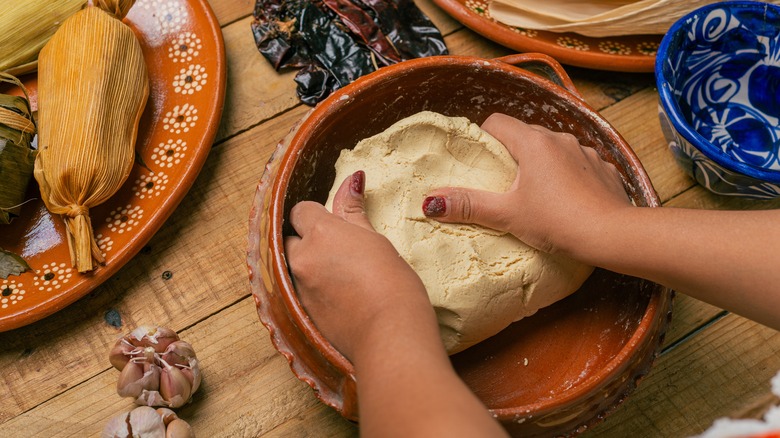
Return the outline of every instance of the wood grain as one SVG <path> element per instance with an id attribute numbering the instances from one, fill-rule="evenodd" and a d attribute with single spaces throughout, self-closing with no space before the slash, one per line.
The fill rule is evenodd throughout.
<path id="1" fill-rule="evenodd" d="M 173 328 L 194 345 L 203 364 L 204 384 L 192 403 L 179 411 L 192 424 L 199 436 L 236 437 L 275 436 L 357 436 L 357 428 L 315 398 L 312 389 L 295 378 L 283 357 L 270 345 L 267 332 L 258 321 L 249 293 L 245 259 L 248 211 L 256 183 L 275 144 L 308 109 L 295 98 L 294 71 L 276 73 L 256 50 L 250 28 L 253 0 L 210 0 L 224 32 L 229 75 L 226 104 L 218 141 L 192 190 L 146 249 L 97 290 L 75 304 L 33 325 L 0 334 L 0 436 L 96 436 L 110 417 L 133 406 L 113 392 L 118 373 L 109 366 L 106 355 L 117 337 L 138 325 L 151 322 Z M 768 379 L 780 368 L 780 340 L 778 333 L 681 294 L 675 301 L 672 323 L 666 337 L 665 350 L 637 391 L 604 422 L 585 436 L 684 436 L 702 431 L 718 416 L 757 417 L 775 400 L 769 393 Z M 714 196 L 697 185 L 678 168 L 667 149 L 657 121 L 657 96 L 652 75 L 606 73 L 582 69 L 566 68 L 584 99 L 618 129 L 639 156 L 666 207 L 747 209 L 780 207 L 780 201 L 760 202 Z M 452 20 L 429 0 L 418 0 L 420 6 L 444 32 L 451 53 L 489 58 L 509 54 L 509 50 L 488 41 Z"/>

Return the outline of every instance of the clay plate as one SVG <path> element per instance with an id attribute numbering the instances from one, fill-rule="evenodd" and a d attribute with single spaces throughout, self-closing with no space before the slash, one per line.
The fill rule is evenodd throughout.
<path id="1" fill-rule="evenodd" d="M 642 35 L 601 38 L 592 38 L 573 33 L 558 33 L 520 28 L 506 25 L 497 21 L 490 16 L 488 6 L 489 0 L 432 0 L 440 7 L 459 22 L 488 39 L 520 52 L 540 52 L 550 55 L 562 63 L 575 66 L 604 70 L 628 72 L 653 72 L 656 53 L 663 35 Z"/>
<path id="2" fill-rule="evenodd" d="M 351 364 L 319 333 L 298 300 L 284 259 L 283 236 L 291 233 L 287 219 L 291 207 L 301 200 L 325 201 L 335 176 L 334 165 L 341 149 L 384 130 L 394 122 L 425 109 L 451 116 L 464 116 L 479 124 L 492 112 L 501 112 L 559 131 L 569 131 L 619 169 L 628 192 L 636 205 L 654 207 L 661 205 L 639 161 L 620 135 L 579 98 L 561 66 L 543 54 L 524 54 L 493 60 L 454 56 L 418 59 L 378 70 L 335 93 L 313 110 L 276 149 L 261 179 L 250 215 L 248 259 L 251 286 L 261 321 L 265 324 L 277 349 L 287 358 L 294 373 L 314 388 L 316 396 L 351 420 L 358 419 L 355 375 Z M 510 432 L 519 436 L 552 436 L 578 433 L 599 421 L 630 393 L 649 368 L 663 337 L 670 313 L 671 291 L 654 283 L 598 269 L 577 293 L 511 326 L 497 335 L 451 358 L 459 374 Z M 531 73 L 527 69 L 550 77 L 551 81 Z"/>
<path id="3" fill-rule="evenodd" d="M 218 127 L 224 99 L 226 74 L 224 47 L 220 27 L 206 0 L 138 0 L 125 19 L 139 37 L 149 71 L 151 90 L 149 100 L 141 121 L 136 147 L 138 158 L 128 179 L 117 194 L 105 203 L 90 210 L 98 245 L 106 258 L 106 264 L 89 274 L 80 274 L 72 268 L 62 220 L 50 214 L 41 201 L 36 181 L 31 182 L 28 197 L 36 200 L 24 205 L 21 215 L 9 225 L 0 226 L 0 246 L 24 257 L 33 270 L 0 280 L 0 332 L 20 327 L 56 312 L 85 295 L 110 277 L 145 245 L 173 211 L 190 188 L 206 159 Z M 34 93 L 36 79 L 27 77 L 26 83 Z"/>

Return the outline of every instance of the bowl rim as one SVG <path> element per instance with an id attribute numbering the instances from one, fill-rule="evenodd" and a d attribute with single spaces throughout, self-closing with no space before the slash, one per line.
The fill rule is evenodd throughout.
<path id="1" fill-rule="evenodd" d="M 293 322 L 302 332 L 312 347 L 346 377 L 354 378 L 354 366 L 320 332 L 306 313 L 298 297 L 287 266 L 282 234 L 286 193 L 293 169 L 304 146 L 302 134 L 316 127 L 353 98 L 366 92 L 407 69 L 449 66 L 472 66 L 496 68 L 506 74 L 518 76 L 567 100 L 603 131 L 605 135 L 613 140 L 627 165 L 638 171 L 635 186 L 637 193 L 645 199 L 648 207 L 661 207 L 660 200 L 645 170 L 635 153 L 617 130 L 579 96 L 547 79 L 501 60 L 459 55 L 444 55 L 415 59 L 382 68 L 338 90 L 311 111 L 295 134 L 280 161 L 279 169 L 270 188 L 271 192 L 268 208 L 269 222 L 269 243 L 274 277 L 278 283 L 284 305 Z M 517 415 L 526 416 L 528 409 L 546 416 L 559 407 L 571 407 L 583 394 L 598 390 L 608 384 L 610 378 L 616 376 L 632 363 L 628 359 L 639 346 L 651 341 L 657 327 L 663 330 L 668 322 L 667 314 L 671 303 L 671 289 L 644 279 L 652 286 L 648 302 L 636 327 L 624 344 L 603 368 L 571 389 L 554 397 L 508 408 L 491 408 L 499 420 L 513 420 Z M 656 339 L 648 351 L 652 352 L 651 357 L 645 359 L 646 365 L 637 374 L 644 375 L 652 363 L 660 345 L 660 339 Z M 633 388 L 624 390 L 621 396 L 612 403 L 613 407 L 618 405 Z M 344 400 L 330 405 L 343 414 Z M 321 395 L 322 388 L 315 388 L 319 398 L 329 404 Z M 316 387 L 316 382 L 306 381 Z"/>
<path id="2" fill-rule="evenodd" d="M 664 36 L 658 49 L 655 64 L 655 79 L 661 105 L 668 118 L 677 132 L 705 156 L 727 170 L 770 183 L 780 183 L 780 170 L 772 170 L 752 165 L 734 160 L 706 139 L 688 124 L 681 112 L 679 105 L 672 95 L 672 89 L 663 72 L 663 64 L 667 61 L 673 39 L 682 32 L 686 32 L 690 23 L 694 18 L 707 14 L 716 9 L 729 9 L 738 8 L 755 10 L 771 8 L 776 10 L 780 15 L 780 6 L 773 4 L 755 1 L 740 0 L 734 1 L 719 2 L 703 6 L 687 14 L 674 23 Z"/>

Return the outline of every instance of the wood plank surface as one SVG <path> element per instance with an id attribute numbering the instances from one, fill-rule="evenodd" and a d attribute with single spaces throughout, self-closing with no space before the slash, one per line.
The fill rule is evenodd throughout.
<path id="1" fill-rule="evenodd" d="M 130 400 L 117 397 L 114 386 L 119 373 L 108 365 L 107 354 L 118 336 L 143 323 L 171 326 L 194 345 L 202 364 L 204 381 L 192 404 L 178 410 L 200 437 L 322 437 L 357 436 L 358 428 L 315 399 L 312 389 L 295 378 L 283 357 L 272 347 L 266 329 L 259 323 L 249 291 L 245 259 L 248 213 L 257 181 L 276 143 L 309 108 L 299 103 L 295 94 L 294 71 L 276 73 L 256 50 L 250 28 L 253 0 L 209 0 L 222 27 L 227 52 L 228 84 L 224 114 L 216 144 L 189 194 L 146 248 L 107 282 L 79 302 L 42 321 L 0 335 L 0 437 L 59 436 L 97 436 L 108 418 L 133 406 Z M 678 295 L 662 353 L 636 392 L 605 421 L 585 436 L 622 437 L 629 435 L 680 437 L 701 432 L 720 416 L 757 417 L 775 400 L 769 392 L 769 380 L 780 368 L 780 337 L 778 333 L 684 295 Z M 652 74 L 616 74 L 566 67 L 584 100 L 604 115 L 628 141 L 644 165 L 665 207 L 747 209 L 780 207 L 780 201 L 760 202 L 714 196 L 697 185 L 678 168 L 667 148 L 657 120 L 657 97 Z M 491 58 L 513 53 L 461 26 L 429 0 L 418 0 L 420 6 L 441 29 L 452 54 Z"/>

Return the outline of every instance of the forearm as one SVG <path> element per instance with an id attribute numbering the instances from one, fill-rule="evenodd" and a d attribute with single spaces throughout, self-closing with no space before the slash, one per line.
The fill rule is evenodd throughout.
<path id="1" fill-rule="evenodd" d="M 780 271 L 777 267 L 777 257 L 780 252 L 780 211 L 729 211 L 631 207 L 619 210 L 601 224 L 591 224 L 593 231 L 585 233 L 588 237 L 572 252 L 574 257 L 600 267 L 658 282 L 678 291 L 780 330 Z"/>
<path id="2" fill-rule="evenodd" d="M 433 436 L 468 437 L 507 436 L 481 403 L 459 378 L 452 367 L 441 341 L 433 312 L 428 305 L 428 315 L 414 316 L 392 320 L 389 324 L 382 323 L 372 328 L 376 333 L 367 333 L 365 340 L 371 344 L 362 346 L 354 358 L 357 379 L 361 434 L 367 437 L 429 437 Z"/>

